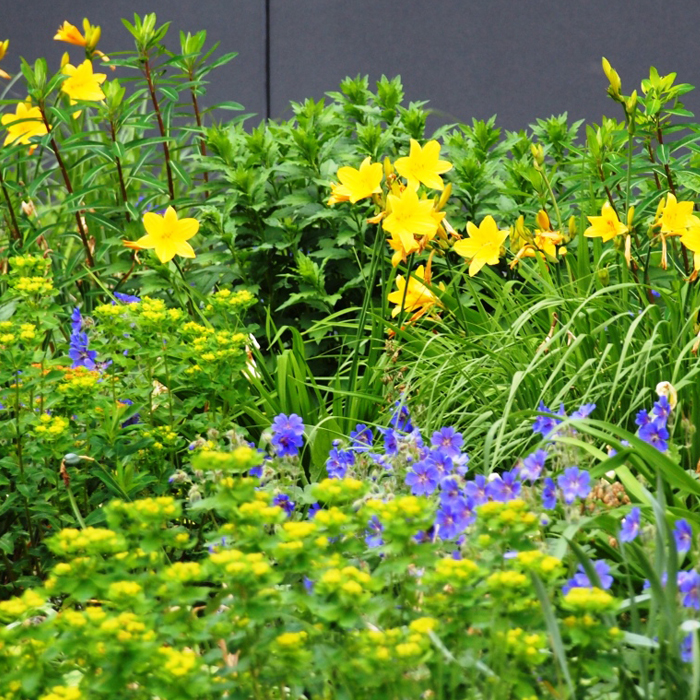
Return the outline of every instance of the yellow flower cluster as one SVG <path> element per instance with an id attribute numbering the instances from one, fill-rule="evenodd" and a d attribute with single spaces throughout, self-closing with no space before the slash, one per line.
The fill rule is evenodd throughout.
<path id="1" fill-rule="evenodd" d="M 259 526 L 261 525 L 281 523 L 285 518 L 285 513 L 283 509 L 276 505 L 270 505 L 271 495 L 265 492 L 255 492 L 255 500 L 242 503 L 238 509 L 238 514 L 241 520 L 248 524 Z M 220 484 L 224 485 L 224 479 Z"/>
<path id="2" fill-rule="evenodd" d="M 143 589 L 141 585 L 134 581 L 118 581 L 110 584 L 108 591 L 109 597 L 112 599 L 127 599 L 132 598 L 140 594 Z"/>
<path id="3" fill-rule="evenodd" d="M 436 564 L 433 577 L 438 584 L 442 583 L 457 586 L 465 584 L 474 580 L 478 574 L 479 568 L 475 562 L 467 558 L 457 559 L 450 557 L 446 557 L 439 560 Z"/>
<path id="4" fill-rule="evenodd" d="M 538 521 L 537 515 L 529 511 L 526 502 L 522 499 L 515 499 L 507 502 L 501 502 L 491 501 L 479 506 L 477 510 L 479 522 L 484 524 L 488 530 L 499 529 L 505 527 L 514 532 L 536 529 Z"/>
<path id="5" fill-rule="evenodd" d="M 300 631 L 298 632 L 287 632 L 277 636 L 275 639 L 275 644 L 283 650 L 291 649 L 295 649 L 301 646 L 309 636 L 305 631 Z"/>
<path id="6" fill-rule="evenodd" d="M 514 561 L 524 569 L 533 571 L 542 577 L 550 579 L 563 575 L 563 567 L 561 561 L 557 558 L 550 555 L 546 555 L 539 550 L 528 550 L 519 552 L 516 556 Z"/>
<path id="7" fill-rule="evenodd" d="M 225 573 L 228 582 L 235 582 L 241 585 L 249 585 L 254 583 L 258 585 L 267 583 L 273 573 L 272 567 L 265 559 L 264 555 L 260 551 L 247 554 L 235 549 L 226 549 L 211 553 L 208 561 L 214 566 L 214 570 Z"/>
<path id="8" fill-rule="evenodd" d="M 81 700 L 83 696 L 78 688 L 74 686 L 53 686 L 50 693 L 42 695 L 38 700 Z"/>
<path id="9" fill-rule="evenodd" d="M 515 591 L 523 588 L 527 586 L 529 582 L 528 576 L 520 572 L 509 570 L 506 571 L 496 572 L 487 577 L 486 582 L 492 594 L 501 596 L 510 594 Z"/>
<path id="10" fill-rule="evenodd" d="M 93 309 L 92 314 L 96 317 L 104 321 L 116 319 L 128 316 L 128 306 L 108 303 L 106 304 L 99 305 Z"/>
<path id="11" fill-rule="evenodd" d="M 227 363 L 236 358 L 242 359 L 246 357 L 245 349 L 248 339 L 245 334 L 222 330 L 195 337 L 192 342 L 193 356 L 197 358 L 197 362 L 194 366 L 200 370 L 204 367 L 217 363 Z M 199 371 L 190 367 L 187 371 Z"/>
<path id="12" fill-rule="evenodd" d="M 100 379 L 100 373 L 94 370 L 90 370 L 80 365 L 79 367 L 66 369 L 64 375 L 63 381 L 58 384 L 57 388 L 60 393 L 66 397 L 71 399 L 84 398 L 94 393 L 98 387 Z"/>
<path id="13" fill-rule="evenodd" d="M 312 495 L 315 500 L 327 503 L 344 503 L 351 502 L 362 496 L 365 492 L 367 488 L 366 484 L 362 481 L 349 477 L 341 479 L 333 479 L 327 478 L 317 483 L 312 486 Z"/>
<path id="14" fill-rule="evenodd" d="M 146 641 L 152 641 L 156 636 L 154 631 L 147 628 L 146 624 L 139 619 L 136 614 L 129 612 L 123 612 L 113 617 L 109 617 L 102 622 L 99 627 L 100 631 L 121 642 Z"/>
<path id="15" fill-rule="evenodd" d="M 204 311 L 209 314 L 215 311 L 220 312 L 227 312 L 236 314 L 253 304 L 256 298 L 247 290 L 243 290 L 233 291 L 229 289 L 222 289 L 212 295 Z"/>
<path id="16" fill-rule="evenodd" d="M 368 520 L 374 515 L 378 517 L 388 538 L 396 540 L 406 540 L 412 538 L 418 531 L 426 529 L 431 524 L 432 516 L 432 505 L 426 498 L 411 495 L 397 497 L 385 502 L 378 499 L 368 499 L 360 514 Z"/>
<path id="17" fill-rule="evenodd" d="M 517 627 L 504 632 L 497 632 L 497 638 L 504 643 L 507 650 L 513 656 L 529 665 L 537 665 L 543 662 L 547 657 L 547 636 L 543 633 L 528 633 L 521 628 Z"/>
<path id="18" fill-rule="evenodd" d="M 318 594 L 336 597 L 341 603 L 355 605 L 362 601 L 369 599 L 372 581 L 370 574 L 360 570 L 353 566 L 349 565 L 341 568 L 334 567 L 326 569 L 319 578 L 314 590 Z"/>
<path id="19" fill-rule="evenodd" d="M 171 330 L 177 327 L 184 316 L 184 312 L 180 309 L 176 308 L 167 308 L 165 302 L 161 299 L 155 299 L 148 297 L 143 297 L 140 302 L 129 305 L 130 309 L 134 314 L 137 320 L 138 325 L 141 330 L 160 333 L 166 330 Z"/>
<path id="20" fill-rule="evenodd" d="M 0 349 L 13 345 L 19 341 L 28 342 L 36 338 L 36 325 L 29 323 L 22 323 L 18 324 L 11 321 L 2 321 L 0 324 Z"/>
<path id="21" fill-rule="evenodd" d="M 11 270 L 11 274 L 22 277 L 45 276 L 49 271 L 51 264 L 50 259 L 35 255 L 11 256 L 8 261 Z"/>
<path id="22" fill-rule="evenodd" d="M 617 607 L 618 603 L 612 595 L 598 587 L 586 588 L 575 587 L 570 589 L 563 599 L 563 606 L 568 609 L 574 611 L 602 613 L 603 612 L 613 612 Z"/>
<path id="23" fill-rule="evenodd" d="M 197 562 L 177 562 L 166 568 L 162 575 L 166 580 L 184 583 L 199 580 L 202 574 L 202 566 Z"/>
<path id="24" fill-rule="evenodd" d="M 21 277 L 10 281 L 10 285 L 15 291 L 29 295 L 40 295 L 45 296 L 51 294 L 54 290 L 51 280 L 43 277 Z"/>
<path id="25" fill-rule="evenodd" d="M 17 619 L 29 612 L 33 612 L 45 605 L 46 601 L 44 598 L 32 589 L 28 589 L 23 593 L 21 597 L 13 597 L 8 600 L 0 602 L 0 618 L 5 619 Z"/>
<path id="26" fill-rule="evenodd" d="M 39 418 L 39 424 L 34 427 L 33 432 L 37 437 L 47 441 L 53 441 L 57 440 L 65 434 L 69 428 L 69 420 L 63 417 L 46 414 L 42 414 Z"/>
<path id="27" fill-rule="evenodd" d="M 198 665 L 198 656 L 194 651 L 187 649 L 183 650 L 179 650 L 169 647 L 160 647 L 158 651 L 165 657 L 163 668 L 166 673 L 177 678 L 184 676 L 196 670 Z"/>
<path id="28" fill-rule="evenodd" d="M 81 530 L 73 528 L 65 528 L 52 538 L 52 548 L 56 553 L 65 554 L 71 554 L 81 552 L 85 552 L 89 554 L 118 552 L 124 550 L 124 543 L 121 537 L 111 529 L 88 527 Z"/>
<path id="29" fill-rule="evenodd" d="M 168 426 L 156 426 L 155 428 L 143 432 L 143 437 L 151 437 L 154 441 L 151 447 L 154 449 L 159 451 L 168 448 L 173 448 L 177 446 L 181 439 L 177 432 Z"/>
<path id="30" fill-rule="evenodd" d="M 246 471 L 260 463 L 260 458 L 256 450 L 246 445 L 241 445 L 229 452 L 225 452 L 212 450 L 206 450 L 202 453 L 195 456 L 193 460 L 193 466 L 194 470 L 209 471 L 236 472 Z"/>
<path id="31" fill-rule="evenodd" d="M 115 500 L 108 506 L 110 515 L 114 514 L 121 518 L 130 520 L 140 523 L 160 524 L 180 516 L 182 512 L 181 506 L 171 497 L 162 496 L 137 500 L 130 503 L 126 503 L 120 500 Z"/>

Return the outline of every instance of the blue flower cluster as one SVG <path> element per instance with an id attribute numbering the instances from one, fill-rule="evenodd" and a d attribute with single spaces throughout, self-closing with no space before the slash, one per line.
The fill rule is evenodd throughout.
<path id="1" fill-rule="evenodd" d="M 668 429 L 668 420 L 671 414 L 672 408 L 667 397 L 662 395 L 654 405 L 650 413 L 645 410 L 639 411 L 636 417 L 635 422 L 639 428 L 637 433 L 638 437 L 662 452 L 668 451 L 668 440 L 670 436 Z"/>
<path id="2" fill-rule="evenodd" d="M 69 356 L 73 361 L 72 368 L 83 367 L 89 370 L 96 370 L 96 362 L 97 352 L 93 350 L 89 350 L 89 341 L 88 334 L 82 330 L 83 324 L 83 320 L 79 308 L 75 307 L 71 316 L 71 332 L 70 339 Z"/>

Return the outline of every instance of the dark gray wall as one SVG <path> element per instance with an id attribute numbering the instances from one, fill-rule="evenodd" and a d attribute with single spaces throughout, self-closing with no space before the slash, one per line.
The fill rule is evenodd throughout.
<path id="1" fill-rule="evenodd" d="M 16 69 L 18 53 L 29 59 L 45 54 L 56 68 L 67 45 L 51 41 L 57 27 L 65 18 L 78 26 L 85 14 L 103 29 L 102 49 L 108 51 L 125 46 L 130 39 L 118 19 L 155 10 L 160 21 L 173 20 L 170 41 L 175 49 L 178 30 L 208 30 L 210 41 L 219 41 L 223 50 L 240 52 L 234 61 L 212 75 L 209 101 L 235 100 L 262 117 L 269 111 L 272 117 L 290 116 L 288 101 L 321 96 L 347 75 L 368 74 L 373 79 L 401 74 L 408 100 L 427 99 L 444 121 L 485 118 L 497 112 L 499 124 L 510 129 L 522 128 L 536 118 L 567 111 L 572 118 L 600 119 L 601 114 L 620 116 L 618 108 L 605 97 L 606 82 L 599 63 L 604 54 L 622 76 L 624 90 L 630 92 L 654 64 L 662 74 L 677 70 L 679 80 L 700 85 L 699 0 L 396 0 L 390 3 L 373 0 L 159 0 L 36 0 L 20 3 L 15 0 L 0 0 L 0 39 L 9 38 L 11 52 L 2 64 L 10 71 Z M 685 98 L 688 108 L 700 113 L 700 91 Z M 78 49 L 71 50 L 75 61 L 81 56 Z"/>

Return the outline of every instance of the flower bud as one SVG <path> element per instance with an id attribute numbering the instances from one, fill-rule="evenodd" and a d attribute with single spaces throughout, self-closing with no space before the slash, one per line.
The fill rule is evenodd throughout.
<path id="1" fill-rule="evenodd" d="M 605 74 L 610 84 L 608 91 L 612 97 L 616 98 L 616 99 L 620 97 L 621 85 L 621 80 L 618 74 L 611 66 L 608 60 L 603 57 L 602 60 L 602 66 Z"/>
<path id="2" fill-rule="evenodd" d="M 544 162 L 544 153 L 543 148 L 541 144 L 531 144 L 531 151 L 536 167 L 541 166 Z"/>
<path id="3" fill-rule="evenodd" d="M 551 226 L 549 218 L 546 212 L 541 208 L 536 215 L 536 222 L 539 228 L 544 231 L 548 231 L 551 230 Z"/>
<path id="4" fill-rule="evenodd" d="M 605 286 L 609 285 L 610 279 L 610 274 L 608 268 L 603 268 L 597 271 L 598 277 L 601 283 Z"/>
<path id="5" fill-rule="evenodd" d="M 70 63 L 70 57 L 68 52 L 64 52 L 61 59 L 61 69 L 63 68 Z"/>
<path id="6" fill-rule="evenodd" d="M 655 390 L 659 397 L 664 396 L 667 398 L 671 409 L 675 409 L 678 401 L 677 391 L 671 383 L 667 381 L 663 381 L 658 383 Z"/>

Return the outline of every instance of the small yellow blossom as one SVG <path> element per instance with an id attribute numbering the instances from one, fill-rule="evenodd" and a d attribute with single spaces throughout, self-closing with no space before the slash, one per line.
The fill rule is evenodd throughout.
<path id="1" fill-rule="evenodd" d="M 618 236 L 628 232 L 628 227 L 620 221 L 615 211 L 609 202 L 605 202 L 602 207 L 600 216 L 591 216 L 587 217 L 591 225 L 586 230 L 583 234 L 587 237 L 602 237 L 603 242 L 607 242 Z"/>
<path id="2" fill-rule="evenodd" d="M 86 46 L 87 42 L 85 38 L 77 27 L 66 21 L 64 21 L 57 31 L 56 35 L 54 36 L 54 40 L 66 42 L 78 46 Z"/>
<path id="3" fill-rule="evenodd" d="M 444 189 L 444 183 L 440 175 L 452 169 L 452 164 L 446 161 L 439 160 L 440 150 L 440 143 L 435 140 L 430 141 L 423 147 L 415 140 L 411 138 L 409 156 L 400 158 L 394 163 L 397 173 L 407 179 L 410 188 L 417 189 L 420 182 L 428 187 L 440 190 Z"/>
<path id="4" fill-rule="evenodd" d="M 475 276 L 485 264 L 494 265 L 498 264 L 500 257 L 500 250 L 501 246 L 509 234 L 509 230 L 499 230 L 493 217 L 489 215 L 484 218 L 478 228 L 472 221 L 467 223 L 468 238 L 457 241 L 454 245 L 454 250 L 460 255 L 471 260 L 469 267 L 469 276 Z"/>
<path id="5" fill-rule="evenodd" d="M 360 200 L 371 196 L 376 193 L 381 193 L 381 182 L 383 175 L 383 167 L 381 163 L 371 163 L 371 157 L 366 157 L 358 170 L 347 165 L 339 168 L 337 175 L 341 185 L 332 184 L 332 194 L 328 204 L 334 204 L 340 201 L 349 201 L 353 204 Z"/>
<path id="6" fill-rule="evenodd" d="M 396 316 L 401 312 L 402 304 L 404 302 L 404 309 L 409 312 L 416 312 L 412 318 L 414 320 L 425 314 L 434 306 L 441 304 L 433 292 L 419 281 L 425 279 L 425 273 L 424 266 L 420 265 L 408 281 L 408 289 L 405 279 L 402 275 L 397 275 L 396 280 L 397 290 L 388 295 L 388 301 L 397 305 L 392 312 L 392 316 Z"/>
<path id="7" fill-rule="evenodd" d="M 86 59 L 83 63 L 76 67 L 70 64 L 65 65 L 62 70 L 63 74 L 69 77 L 61 84 L 61 91 L 71 98 L 71 105 L 78 101 L 98 101 L 106 99 L 104 93 L 100 86 L 106 80 L 106 74 L 94 73 L 91 61 Z"/>
<path id="8" fill-rule="evenodd" d="M 17 142 L 23 145 L 31 145 L 30 153 L 37 146 L 30 143 L 29 139 L 36 136 L 43 136 L 47 134 L 47 130 L 38 107 L 32 107 L 28 99 L 26 102 L 18 102 L 14 116 L 10 114 L 3 115 L 0 121 L 8 132 L 3 145 L 13 144 Z"/>
<path id="9" fill-rule="evenodd" d="M 155 249 L 155 254 L 162 263 L 167 263 L 176 255 L 189 258 L 195 258 L 195 252 L 187 241 L 197 234 L 199 227 L 199 222 L 193 218 L 178 219 L 177 213 L 173 207 L 169 206 L 163 216 L 148 211 L 143 218 L 143 223 L 147 234 L 135 242 L 128 242 L 132 248 L 143 249 Z"/>

